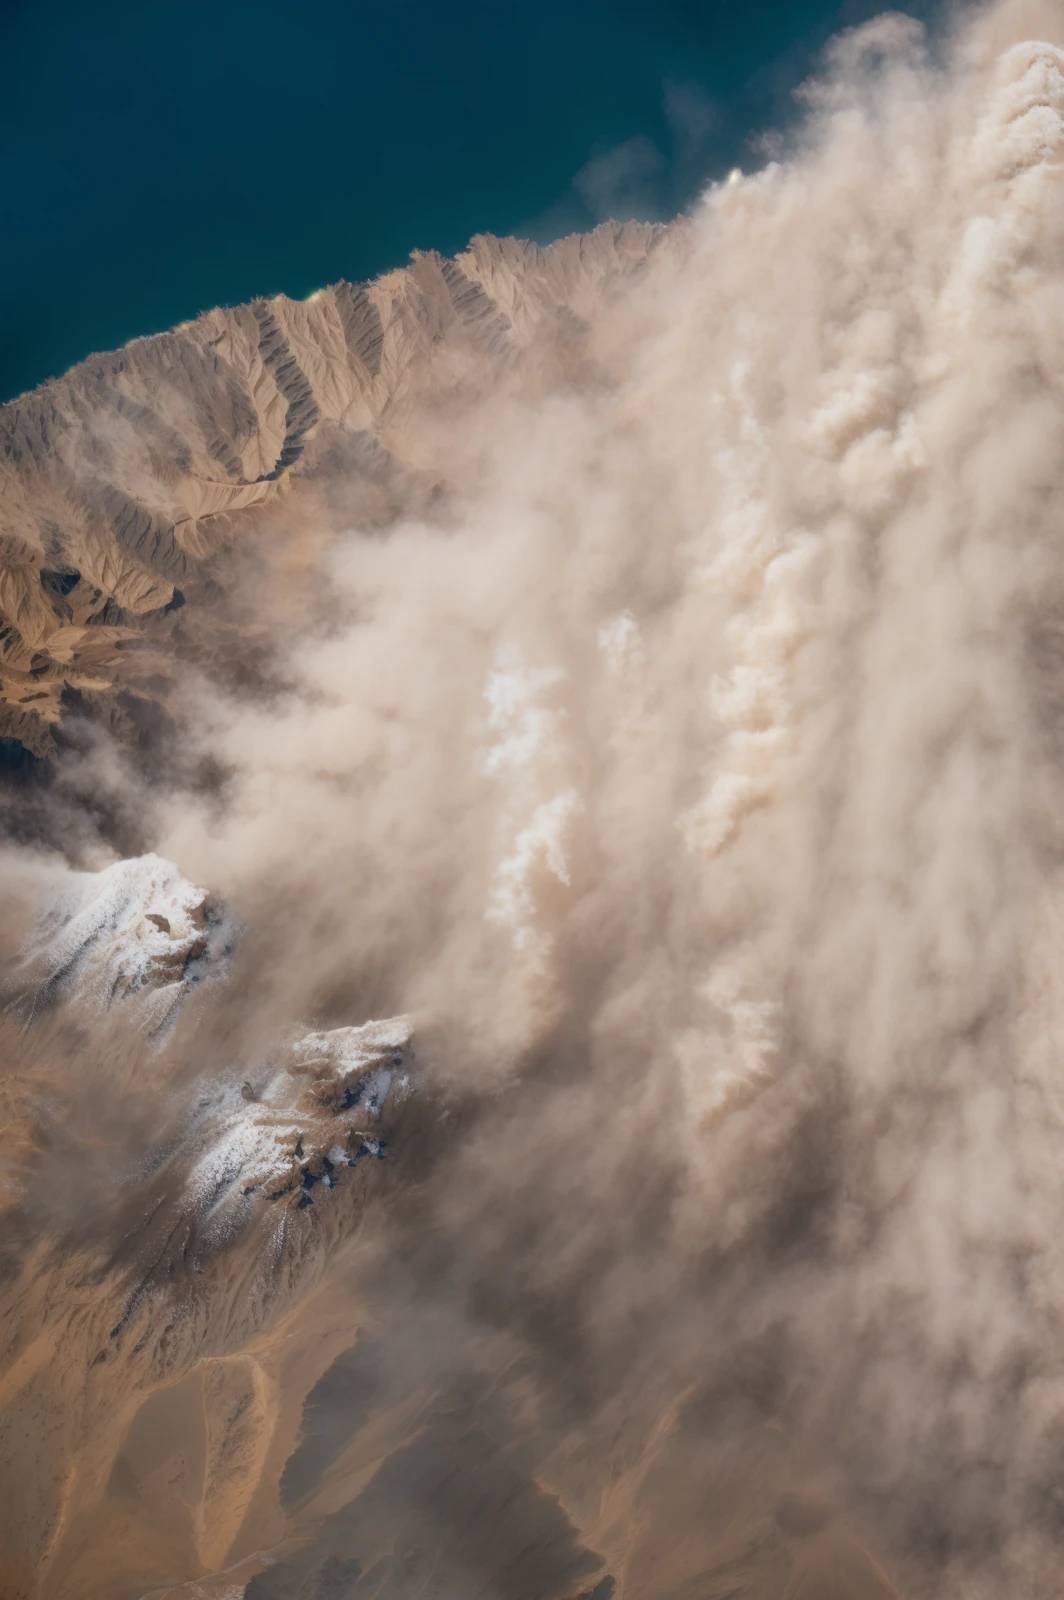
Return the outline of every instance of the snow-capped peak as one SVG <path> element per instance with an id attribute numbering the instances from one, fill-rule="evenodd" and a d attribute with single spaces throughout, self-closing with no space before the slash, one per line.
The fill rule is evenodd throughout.
<path id="1" fill-rule="evenodd" d="M 183 995 L 224 951 L 220 916 L 212 909 L 206 891 L 188 881 L 173 863 L 153 853 L 117 862 L 99 872 L 69 872 L 29 941 L 23 957 L 32 988 L 34 1010 L 65 992 L 75 992 L 105 1010 L 141 994 L 145 1025 L 155 1029 L 170 1017 Z"/>

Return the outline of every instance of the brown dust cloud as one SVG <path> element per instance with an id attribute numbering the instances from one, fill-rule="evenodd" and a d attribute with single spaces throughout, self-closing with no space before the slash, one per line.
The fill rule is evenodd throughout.
<path id="1" fill-rule="evenodd" d="M 291 496 L 257 551 L 230 550 L 224 626 L 267 638 L 270 670 L 251 688 L 214 673 L 208 627 L 184 662 L 165 776 L 98 731 L 61 757 L 42 835 L 6 850 L 4 1113 L 12 1134 L 3 1262 L 4 1593 L 14 1597 L 428 1600 L 887 1600 L 1049 1600 L 1060 1593 L 1064 1519 L 1064 566 L 1064 7 L 1052 0 L 1008 0 L 960 14 L 930 39 L 912 19 L 888 14 L 832 44 L 784 148 L 754 172 L 732 174 L 664 233 L 642 272 L 593 307 L 578 369 L 535 357 L 457 405 L 411 406 L 390 424 L 430 492 L 383 527 L 361 525 L 342 488 Z M 303 1206 L 192 1181 L 210 1155 L 205 1105 L 262 1106 L 270 1061 L 298 1035 L 409 1017 L 417 1079 L 385 1152 Z M 91 984 L 53 1004 L 63 962 L 37 969 L 41 906 L 74 904 L 84 879 L 149 851 L 208 896 L 209 917 L 189 901 L 185 960 L 213 939 L 224 971 L 148 1022 L 111 967 L 106 1009 Z"/>

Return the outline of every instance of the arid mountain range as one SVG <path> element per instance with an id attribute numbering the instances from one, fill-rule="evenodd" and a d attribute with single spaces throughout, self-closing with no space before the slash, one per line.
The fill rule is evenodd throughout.
<path id="1" fill-rule="evenodd" d="M 454 261 L 429 252 L 369 285 L 338 284 L 297 303 L 282 296 L 212 311 L 166 334 L 135 341 L 119 352 L 89 358 L 65 376 L 0 409 L 0 735 L 40 759 L 51 755 L 65 710 L 97 718 L 133 737 L 147 701 L 164 704 L 174 658 L 194 652 L 186 637 L 217 595 L 219 562 L 242 540 L 252 541 L 286 500 L 312 483 L 330 485 L 348 517 L 380 526 L 446 492 L 446 477 L 419 436 L 426 424 L 484 403 L 496 389 L 545 390 L 562 379 L 595 380 L 588 332 L 612 294 L 644 269 L 650 256 L 679 231 L 631 223 L 607 224 L 544 248 L 481 235 Z"/>
<path id="2" fill-rule="evenodd" d="M 0 1454 L 4 1483 L 2 1592 L 6 1599 L 236 1596 L 396 1596 L 462 1593 L 470 1582 L 530 1597 L 609 1596 L 615 1584 L 605 1561 L 538 1478 L 527 1451 L 571 1451 L 555 1422 L 537 1444 L 511 1412 L 533 1402 L 533 1386 L 504 1347 L 449 1395 L 422 1356 L 389 1357 L 395 1309 L 366 1321 L 376 1293 L 359 1282 L 381 1266 L 381 1240 L 364 1228 L 396 1186 L 416 1190 L 442 1157 L 427 1132 L 441 1113 L 430 1075 L 401 1076 L 411 1032 L 408 1021 L 271 1037 L 233 1052 L 208 1021 L 205 1071 L 183 1031 L 185 1009 L 217 1005 L 241 931 L 224 908 L 151 853 L 96 871 L 46 875 L 23 900 L 25 943 L 8 951 L 8 1075 L 3 1086 L 8 1265 Z M 338 528 L 381 529 L 411 514 L 448 522 L 447 442 L 493 398 L 608 387 L 592 335 L 657 250 L 682 247 L 683 226 L 607 225 L 547 248 L 481 236 L 454 262 L 429 254 L 367 286 L 337 285 L 300 304 L 280 297 L 225 310 L 89 361 L 0 411 L 3 656 L 0 720 L 9 769 L 8 820 L 33 837 L 42 778 L 84 755 L 83 735 L 101 733 L 158 770 L 182 714 L 173 692 L 192 671 L 239 691 L 274 688 L 276 569 L 303 584 Z M 56 1171 L 74 1175 L 84 1204 L 51 1206 Z"/>
<path id="3" fill-rule="evenodd" d="M 1064 643 L 1064 20 L 1058 0 L 991 0 L 929 38 L 912 18 L 889 14 L 835 41 L 781 158 L 709 188 L 689 216 L 665 227 L 611 224 L 545 248 L 482 236 L 452 262 L 425 253 L 375 283 L 225 309 L 81 366 L 0 411 L 0 873 L 0 1600 L 1005 1600 L 1057 1600 L 1064 1553 L 1064 1166 Z"/>

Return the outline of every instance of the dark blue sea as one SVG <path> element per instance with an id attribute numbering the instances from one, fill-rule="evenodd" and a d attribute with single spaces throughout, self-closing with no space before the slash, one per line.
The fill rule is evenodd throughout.
<path id="1" fill-rule="evenodd" d="M 665 218 L 689 204 L 705 181 L 757 159 L 748 138 L 793 116 L 792 94 L 830 33 L 883 9 L 872 0 L 831 5 L 805 0 L 476 0 L 189 0 L 181 5 L 134 0 L 0 0 L 0 400 L 29 388 L 91 353 L 161 329 L 211 306 L 280 291 L 298 297 L 340 277 L 358 280 L 404 262 L 413 247 L 455 252 L 477 231 L 520 234 L 543 242 L 611 215 Z"/>

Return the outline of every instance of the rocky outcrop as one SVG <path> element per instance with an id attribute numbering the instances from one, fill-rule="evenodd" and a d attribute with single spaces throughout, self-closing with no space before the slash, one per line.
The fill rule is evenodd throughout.
<path id="1" fill-rule="evenodd" d="M 419 409 L 485 398 L 494 385 L 554 363 L 579 364 L 590 321 L 615 286 L 640 271 L 670 232 L 658 226 L 612 223 L 545 247 L 480 235 L 453 261 L 430 251 L 368 285 L 337 284 L 300 303 L 281 296 L 214 310 L 166 334 L 134 341 L 119 352 L 88 358 L 64 377 L 0 408 L 0 734 L 40 757 L 50 756 L 64 711 L 89 708 L 108 716 L 122 688 L 155 697 L 153 647 L 170 638 L 182 602 L 208 603 L 210 557 L 288 490 L 292 477 L 327 469 L 333 441 L 354 441 L 343 453 L 345 472 L 373 481 L 418 466 L 409 423 Z"/>

